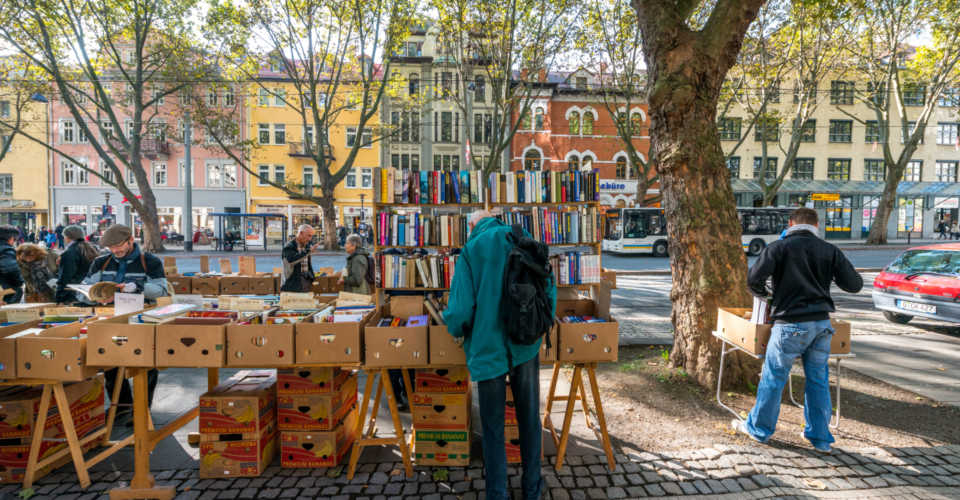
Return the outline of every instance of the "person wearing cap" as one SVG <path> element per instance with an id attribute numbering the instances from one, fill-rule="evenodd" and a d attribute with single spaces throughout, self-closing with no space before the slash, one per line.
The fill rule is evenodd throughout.
<path id="1" fill-rule="evenodd" d="M 156 303 L 157 297 L 168 296 L 168 287 L 162 260 L 157 257 L 141 251 L 139 245 L 135 242 L 131 228 L 117 224 L 108 228 L 101 237 L 100 245 L 109 250 L 110 254 L 97 257 L 90 266 L 87 276 L 83 284 L 91 285 L 100 282 L 109 282 L 121 284 L 117 292 L 143 294 L 145 303 Z M 129 382 L 124 378 L 121 388 L 118 413 L 129 413 L 133 400 Z M 148 372 L 148 405 L 152 405 L 153 396 L 158 380 L 158 371 L 154 369 Z M 105 378 L 107 393 L 112 394 L 117 375 L 117 368 L 105 372 Z M 92 300 L 78 292 L 78 299 L 85 304 L 96 304 Z M 113 302 L 112 298 L 99 304 L 109 304 Z"/>

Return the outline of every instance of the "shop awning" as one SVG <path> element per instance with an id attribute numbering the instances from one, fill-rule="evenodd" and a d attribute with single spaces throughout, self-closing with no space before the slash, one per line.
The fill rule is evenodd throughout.
<path id="1" fill-rule="evenodd" d="M 783 193 L 827 193 L 850 194 L 882 194 L 885 182 L 877 181 L 846 181 L 824 180 L 790 180 L 785 180 L 779 191 Z M 897 193 L 901 195 L 922 195 L 953 196 L 960 195 L 960 183 L 901 182 L 898 186 Z M 734 192 L 763 192 L 757 180 L 746 179 L 733 179 L 732 183 Z"/>

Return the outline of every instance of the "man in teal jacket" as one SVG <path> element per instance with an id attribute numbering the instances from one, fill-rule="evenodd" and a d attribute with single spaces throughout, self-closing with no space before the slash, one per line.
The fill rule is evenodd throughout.
<path id="1" fill-rule="evenodd" d="M 539 382 L 539 352 L 541 340 L 532 345 L 519 345 L 508 341 L 499 316 L 506 264 L 513 246 L 506 236 L 512 232 L 511 227 L 496 219 L 489 212 L 481 210 L 472 215 L 468 224 L 471 234 L 457 261 L 447 309 L 442 313 L 449 332 L 455 337 L 465 337 L 464 348 L 471 377 L 477 382 L 482 429 L 482 440 L 486 480 L 486 499 L 491 500 L 505 500 L 510 498 L 507 493 L 507 466 L 504 439 L 504 412 L 506 401 L 506 377 L 509 370 L 507 355 L 508 345 L 514 366 L 514 374 L 510 380 L 517 416 L 523 473 L 521 483 L 524 500 L 547 499 L 547 490 L 543 486 L 540 467 L 541 441 Z M 546 291 L 552 309 L 556 309 L 556 284 L 552 279 Z"/>

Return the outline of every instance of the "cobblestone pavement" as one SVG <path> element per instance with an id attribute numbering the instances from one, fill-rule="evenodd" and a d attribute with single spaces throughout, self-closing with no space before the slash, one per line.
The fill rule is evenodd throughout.
<path id="1" fill-rule="evenodd" d="M 734 499 L 777 498 L 960 498 L 960 445 L 925 448 L 837 448 L 832 455 L 821 455 L 802 449 L 791 451 L 767 447 L 716 445 L 712 448 L 658 454 L 646 453 L 616 456 L 616 470 L 610 470 L 600 456 L 568 456 L 560 472 L 545 464 L 541 472 L 554 500 L 592 500 L 651 497 Z M 414 477 L 406 478 L 400 463 L 362 464 L 353 481 L 348 481 L 342 466 L 332 469 L 282 469 L 272 465 L 259 478 L 199 479 L 197 469 L 154 471 L 158 485 L 176 485 L 180 500 L 279 498 L 304 499 L 327 498 L 334 500 L 483 500 L 485 484 L 482 460 L 473 460 L 469 467 L 450 468 L 448 481 L 435 481 L 432 476 L 435 467 L 417 467 Z M 59 473 L 40 479 L 34 500 L 91 500 L 132 479 L 133 472 L 99 472 L 91 474 L 92 486 L 80 491 L 76 475 Z M 511 488 L 518 488 L 520 477 L 516 468 L 509 469 Z M 0 489 L 0 493 L 15 493 L 20 487 L 12 485 Z"/>

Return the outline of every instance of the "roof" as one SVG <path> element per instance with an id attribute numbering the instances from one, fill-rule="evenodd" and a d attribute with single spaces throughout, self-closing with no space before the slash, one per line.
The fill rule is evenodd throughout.
<path id="1" fill-rule="evenodd" d="M 826 180 L 797 180 L 789 179 L 784 181 L 779 192 L 798 192 L 852 194 L 879 194 L 883 192 L 884 181 L 848 181 Z M 960 183 L 912 182 L 905 182 L 901 181 L 898 186 L 897 193 L 903 195 L 915 195 L 960 196 Z M 732 179 L 733 190 L 743 192 L 762 192 L 759 181 L 750 179 Z"/>

